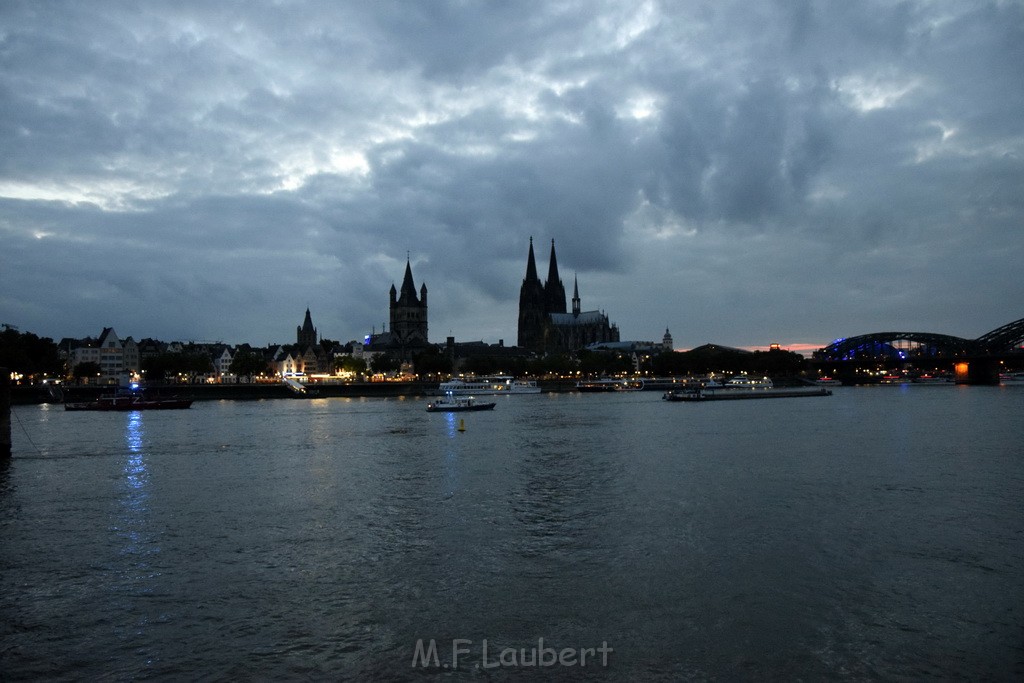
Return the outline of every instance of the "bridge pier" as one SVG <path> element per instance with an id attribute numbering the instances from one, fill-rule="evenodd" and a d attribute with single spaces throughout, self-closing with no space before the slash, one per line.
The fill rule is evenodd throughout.
<path id="1" fill-rule="evenodd" d="M 986 358 L 976 358 L 966 361 L 955 363 L 956 382 L 960 384 L 975 385 L 997 385 L 999 381 L 999 364 L 997 360 Z"/>

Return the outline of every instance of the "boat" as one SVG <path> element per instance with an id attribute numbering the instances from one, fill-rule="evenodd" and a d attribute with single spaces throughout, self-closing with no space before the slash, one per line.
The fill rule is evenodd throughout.
<path id="1" fill-rule="evenodd" d="M 1024 372 L 1015 372 L 1011 373 L 999 373 L 999 380 L 1001 384 L 1013 384 L 1024 383 Z"/>
<path id="2" fill-rule="evenodd" d="M 480 402 L 471 396 L 458 396 L 449 395 L 432 402 L 428 403 L 426 409 L 429 412 L 453 412 L 476 411 L 491 410 L 495 408 L 496 402 Z"/>
<path id="3" fill-rule="evenodd" d="M 295 379 L 288 377 L 282 377 L 282 383 L 287 386 L 294 396 L 301 398 L 312 398 L 319 395 L 319 391 L 315 389 L 311 389 Z"/>
<path id="4" fill-rule="evenodd" d="M 769 389 L 775 387 L 773 382 L 769 377 L 752 378 L 745 374 L 738 374 L 729 379 L 725 384 L 723 388 L 732 389 Z"/>
<path id="5" fill-rule="evenodd" d="M 143 390 L 136 387 L 118 389 L 115 393 L 99 397 L 93 401 L 65 403 L 64 407 L 66 411 L 125 411 L 148 410 L 183 409 L 191 408 L 192 399 L 148 397 Z"/>
<path id="6" fill-rule="evenodd" d="M 645 391 L 661 391 L 674 388 L 680 383 L 679 379 L 672 377 L 647 377 L 637 381 L 642 382 L 642 389 Z"/>
<path id="7" fill-rule="evenodd" d="M 616 390 L 616 386 L 621 380 L 601 379 L 599 380 L 581 380 L 576 383 L 576 389 L 581 392 L 589 392 L 593 393 L 604 392 L 611 392 Z"/>
<path id="8" fill-rule="evenodd" d="M 814 383 L 819 386 L 837 386 L 841 385 L 841 381 L 837 379 L 825 376 L 827 377 L 822 377 L 816 380 Z"/>
<path id="9" fill-rule="evenodd" d="M 948 376 L 923 374 L 912 379 L 910 383 L 917 384 L 942 385 L 949 385 L 954 384 L 953 378 Z"/>
<path id="10" fill-rule="evenodd" d="M 707 389 L 703 388 L 691 389 L 679 389 L 668 392 L 662 396 L 663 400 L 674 402 L 694 402 L 755 399 L 832 396 L 831 390 L 821 387 L 814 388 L 770 388 L 747 391 L 741 391 L 725 389 Z"/>
<path id="11" fill-rule="evenodd" d="M 518 380 L 506 375 L 497 375 L 484 377 L 466 378 L 454 378 L 450 381 L 439 383 L 438 392 L 442 395 L 492 395 L 515 394 L 536 394 L 542 391 L 534 380 Z"/>
<path id="12" fill-rule="evenodd" d="M 644 388 L 644 379 L 599 379 L 597 380 L 582 380 L 576 383 L 576 391 L 593 393 L 608 392 L 635 391 L 642 391 Z"/>

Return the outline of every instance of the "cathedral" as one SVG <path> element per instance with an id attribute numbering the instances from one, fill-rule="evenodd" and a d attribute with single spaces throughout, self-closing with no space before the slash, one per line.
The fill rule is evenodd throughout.
<path id="1" fill-rule="evenodd" d="M 574 277 L 574 289 L 571 312 L 567 312 L 565 288 L 559 276 L 554 243 L 552 239 L 547 280 L 541 284 L 537 271 L 531 236 L 530 241 L 526 276 L 521 287 L 519 309 L 518 332 L 518 346 L 539 353 L 562 352 L 575 352 L 594 342 L 619 342 L 619 332 L 617 327 L 609 322 L 605 314 L 597 310 L 582 312 L 577 282 Z"/>

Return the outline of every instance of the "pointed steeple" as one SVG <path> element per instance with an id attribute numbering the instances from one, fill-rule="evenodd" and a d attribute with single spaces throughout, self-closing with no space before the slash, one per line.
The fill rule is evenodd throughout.
<path id="1" fill-rule="evenodd" d="M 402 299 L 412 300 L 416 300 L 416 291 L 411 270 L 411 263 L 407 257 L 407 263 L 400 295 Z"/>
<path id="2" fill-rule="evenodd" d="M 558 275 L 557 261 L 555 251 L 554 241 L 552 238 L 548 277 L 544 285 L 546 305 L 546 312 L 551 313 L 566 313 L 566 298 L 564 286 Z"/>
<path id="3" fill-rule="evenodd" d="M 307 306 L 304 321 L 301 327 L 297 327 L 297 338 L 296 343 L 301 346 L 309 346 L 317 344 L 317 331 L 312 322 L 309 308 Z"/>
<path id="4" fill-rule="evenodd" d="M 527 282 L 531 282 L 539 280 L 536 266 L 533 245 L 531 235 L 529 243 L 529 249 L 527 269 L 525 280 Z"/>
<path id="5" fill-rule="evenodd" d="M 580 315 L 581 310 L 581 302 L 579 297 L 578 286 L 578 278 L 574 273 L 574 291 L 572 301 L 572 314 L 577 317 Z"/>
<path id="6" fill-rule="evenodd" d="M 547 283 L 556 283 L 560 282 L 556 257 L 554 239 L 551 239 L 551 249 L 548 274 Z"/>

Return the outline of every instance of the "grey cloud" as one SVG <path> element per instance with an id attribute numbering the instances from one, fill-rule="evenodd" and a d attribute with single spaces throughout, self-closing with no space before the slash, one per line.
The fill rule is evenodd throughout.
<path id="1" fill-rule="evenodd" d="M 386 318 L 386 289 L 401 276 L 406 251 L 431 292 L 432 330 L 470 338 L 514 338 L 516 298 L 531 234 L 546 264 L 548 239 L 556 239 L 563 279 L 579 271 L 586 304 L 607 309 L 627 337 L 652 337 L 662 327 L 680 328 L 678 343 L 752 343 L 743 321 L 756 321 L 761 333 L 820 339 L 878 328 L 910 311 L 923 327 L 957 334 L 954 325 L 986 329 L 1020 315 L 997 300 L 1019 302 L 1024 294 L 1013 264 L 1021 258 L 1024 12 L 1019 3 L 805 2 L 412 4 L 222 3 L 189 2 L 159 5 L 5 3 L 0 14 L 0 191 L 1 278 L 0 317 L 24 328 L 58 336 L 114 323 L 123 334 L 214 337 L 261 343 L 288 335 L 307 304 L 326 335 L 357 337 Z M 659 303 L 638 307 L 656 291 Z"/>

